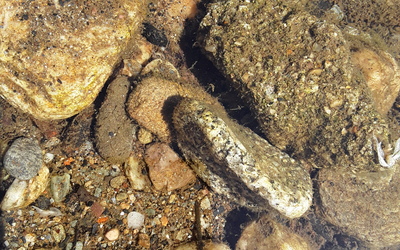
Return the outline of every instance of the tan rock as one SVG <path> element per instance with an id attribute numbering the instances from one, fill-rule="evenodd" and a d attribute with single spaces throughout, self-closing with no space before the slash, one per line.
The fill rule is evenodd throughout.
<path id="1" fill-rule="evenodd" d="M 49 182 L 49 170 L 44 164 L 39 171 L 37 176 L 33 178 L 28 181 L 18 180 L 20 179 L 15 179 L 11 186 L 8 189 L 5 195 L 1 204 L 1 210 L 8 210 L 26 207 L 36 200 L 42 193 L 46 188 Z"/>
<path id="2" fill-rule="evenodd" d="M 137 157 L 132 156 L 127 159 L 124 165 L 125 169 L 125 173 L 130 182 L 132 188 L 136 190 L 143 190 L 151 185 L 149 180 L 147 176 L 142 173 L 143 168 L 145 167 L 145 163 Z"/>
<path id="3" fill-rule="evenodd" d="M 229 246 L 226 246 L 228 245 L 221 243 L 213 242 L 210 240 L 209 240 L 202 242 L 203 244 L 203 250 L 230 250 Z M 173 249 L 178 250 L 194 250 L 198 249 L 197 244 L 199 243 L 197 242 L 191 242 L 189 243 L 185 243 Z"/>
<path id="4" fill-rule="evenodd" d="M 376 110 L 382 115 L 386 115 L 392 106 L 398 95 L 400 88 L 400 71 L 395 59 L 388 53 L 383 51 L 373 51 L 372 49 L 362 48 L 352 53 L 352 61 L 357 67 L 361 69 L 367 84 L 371 91 Z"/>
<path id="5" fill-rule="evenodd" d="M 25 2 L 13 1 L 0 1 L 1 12 L 0 17 L 1 26 L 0 33 L 1 41 L 0 50 L 4 52 L 0 56 L 0 94 L 11 104 L 29 113 L 38 119 L 61 119 L 69 117 L 79 112 L 92 103 L 116 65 L 122 58 L 128 47 L 133 43 L 145 13 L 146 1 L 134 1 L 120 0 L 108 2 L 87 0 L 84 5 L 74 1 L 69 1 L 62 4 L 57 1 L 42 0 Z"/>
<path id="6" fill-rule="evenodd" d="M 114 241 L 118 239 L 120 234 L 119 230 L 116 228 L 114 228 L 112 229 L 105 234 L 105 237 L 110 241 Z"/>
<path id="7" fill-rule="evenodd" d="M 186 186 L 191 183 L 195 181 L 196 177 L 194 173 L 187 165 L 167 144 L 161 143 L 156 143 L 151 146 L 146 150 L 145 159 L 149 169 L 149 175 L 152 182 L 154 186 L 157 190 L 165 190 L 169 191 L 181 188 Z"/>
<path id="8" fill-rule="evenodd" d="M 182 97 L 190 97 L 205 101 L 207 103 L 216 103 L 216 101 L 203 90 L 199 87 L 194 87 L 187 84 L 182 84 L 178 83 L 174 80 L 166 80 L 165 76 L 154 75 L 143 79 L 129 97 L 127 108 L 129 115 L 141 125 L 159 137 L 159 139 L 165 142 L 171 142 L 171 136 L 170 127 L 173 108 Z M 176 75 L 174 72 L 174 78 Z"/>
<path id="9" fill-rule="evenodd" d="M 307 241 L 300 236 L 296 234 L 274 220 L 265 215 L 260 219 L 249 224 L 243 231 L 241 236 L 236 245 L 236 250 L 247 250 L 270 249 L 283 250 L 290 249 L 303 250 L 307 250 L 311 249 Z"/>

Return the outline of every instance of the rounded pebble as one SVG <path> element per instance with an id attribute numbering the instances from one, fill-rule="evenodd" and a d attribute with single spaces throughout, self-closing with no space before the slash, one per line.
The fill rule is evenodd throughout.
<path id="1" fill-rule="evenodd" d="M 114 228 L 112 229 L 105 234 L 105 237 L 110 241 L 114 241 L 118 239 L 120 233 L 118 229 L 116 228 Z"/>
<path id="2" fill-rule="evenodd" d="M 14 177 L 21 180 L 29 180 L 36 176 L 43 163 L 43 156 L 38 141 L 33 139 L 27 138 L 17 138 L 12 144 L 6 153 L 4 157 L 4 167 L 9 174 Z"/>
<path id="3" fill-rule="evenodd" d="M 128 228 L 134 229 L 138 229 L 142 227 L 144 224 L 144 222 L 145 216 L 138 212 L 130 212 L 128 215 L 127 219 L 128 221 Z"/>

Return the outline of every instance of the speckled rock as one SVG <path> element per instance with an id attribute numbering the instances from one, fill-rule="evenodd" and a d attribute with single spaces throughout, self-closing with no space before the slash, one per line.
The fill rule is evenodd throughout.
<path id="1" fill-rule="evenodd" d="M 146 1 L 135 1 L 119 0 L 110 2 L 86 1 L 83 5 L 76 1 L 51 1 L 43 0 L 24 2 L 14 1 L 1 1 L 0 6 L 3 11 L 0 15 L 1 28 L 0 33 L 1 40 L 0 49 L 4 52 L 0 56 L 0 93 L 8 102 L 39 119 L 61 119 L 69 117 L 79 112 L 92 103 L 117 64 L 122 58 L 138 34 L 139 27 L 145 14 Z"/>
<path id="2" fill-rule="evenodd" d="M 269 215 L 265 215 L 257 220 L 249 224 L 243 231 L 236 245 L 236 250 L 247 250 L 270 249 L 283 250 L 287 249 L 306 250 L 311 250 L 311 247 L 305 239 L 298 235 L 268 216 Z"/>
<path id="3" fill-rule="evenodd" d="M 21 180 L 28 180 L 36 176 L 43 163 L 43 157 L 41 149 L 37 140 L 29 138 L 18 138 L 12 143 L 10 147 L 5 154 L 3 161 L 4 167 L 10 175 Z"/>
<path id="4" fill-rule="evenodd" d="M 10 210 L 25 207 L 35 201 L 42 193 L 46 188 L 49 182 L 49 174 L 50 176 L 49 169 L 44 165 L 39 171 L 37 176 L 29 180 L 23 180 L 15 179 L 11 186 L 8 189 L 1 203 L 1 210 Z"/>
<path id="5" fill-rule="evenodd" d="M 217 192 L 225 195 L 241 204 L 254 209 L 268 209 L 268 204 L 289 218 L 299 217 L 310 207 L 312 199 L 312 188 L 310 176 L 300 164 L 250 130 L 232 121 L 221 107 L 208 105 L 192 99 L 183 99 L 175 109 L 173 116 L 174 127 L 176 128 L 179 147 L 198 175 L 212 188 Z"/>
<path id="6" fill-rule="evenodd" d="M 111 163 L 119 164 L 124 162 L 129 156 L 133 148 L 137 126 L 131 120 L 125 110 L 125 104 L 130 86 L 130 83 L 126 77 L 118 77 L 110 83 L 107 89 L 107 94 L 105 99 L 103 102 L 96 119 L 95 135 L 96 141 L 96 146 L 99 153 L 104 159 Z"/>

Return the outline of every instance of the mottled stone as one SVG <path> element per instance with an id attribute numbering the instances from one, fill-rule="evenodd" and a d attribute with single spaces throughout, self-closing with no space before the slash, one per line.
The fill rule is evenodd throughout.
<path id="1" fill-rule="evenodd" d="M 51 179 L 51 186 L 50 184 L 52 196 L 55 202 L 59 202 L 62 201 L 71 190 L 71 185 L 70 180 L 71 176 L 69 174 L 65 173 L 61 176 L 53 176 Z"/>
<path id="2" fill-rule="evenodd" d="M 78 1 L 51 1 L 43 0 L 23 2 L 13 1 L 0 1 L 0 7 L 3 11 L 0 15 L 1 28 L 0 33 L 1 41 L 0 48 L 2 52 L 0 56 L 0 95 L 5 98 L 8 102 L 39 119 L 62 119 L 74 115 L 92 103 L 117 64 L 134 42 L 147 6 L 146 1 L 134 1 L 120 0 L 108 2 L 90 0 L 82 4 Z"/>
<path id="3" fill-rule="evenodd" d="M 41 149 L 37 140 L 29 138 L 18 138 L 12 143 L 10 147 L 5 154 L 3 162 L 5 168 L 10 175 L 18 179 L 23 180 L 28 180 L 36 176 L 43 163 L 43 157 Z"/>
<path id="4" fill-rule="evenodd" d="M 300 164 L 267 142 L 249 129 L 239 125 L 229 118 L 226 113 L 221 107 L 208 105 L 191 99 L 183 99 L 175 109 L 173 117 L 174 126 L 177 131 L 177 138 L 179 146 L 186 158 L 199 176 L 215 191 L 235 200 L 242 205 L 261 210 L 268 208 L 267 203 L 289 218 L 299 217 L 310 207 L 312 199 L 312 188 L 310 176 Z"/>
<path id="5" fill-rule="evenodd" d="M 171 142 L 171 132 L 170 127 L 172 110 L 179 100 L 183 97 L 191 97 L 203 100 L 208 103 L 213 103 L 217 102 L 201 88 L 185 83 L 179 81 L 179 74 L 172 64 L 168 63 L 163 63 L 158 60 L 152 62 L 143 69 L 142 74 L 146 74 L 141 80 L 131 94 L 127 103 L 127 110 L 129 114 L 135 121 L 158 137 L 162 142 Z"/>
<path id="6" fill-rule="evenodd" d="M 398 93 L 398 65 L 386 51 L 387 45 L 373 33 L 368 35 L 369 27 L 365 26 L 365 19 L 374 25 L 383 26 L 370 19 L 381 16 L 354 12 L 355 1 L 342 2 L 347 9 L 343 14 L 353 13 L 342 20 L 356 18 L 358 23 L 341 26 L 336 25 L 338 18 L 322 20 L 308 12 L 300 1 L 268 1 L 264 0 L 248 1 L 233 0 L 229 1 L 218 1 L 209 5 L 207 14 L 200 25 L 199 42 L 203 47 L 204 52 L 231 82 L 251 108 L 269 142 L 278 148 L 285 151 L 317 168 L 324 168 L 318 175 L 321 203 L 315 204 L 323 209 L 322 216 L 345 232 L 355 236 L 371 247 L 394 245 L 400 243 L 398 236 L 398 200 L 395 194 L 400 186 L 395 174 L 399 164 L 394 164 L 392 169 L 383 169 L 378 160 L 375 135 L 388 152 L 398 137 L 399 126 L 386 119 L 386 114 Z M 380 2 L 379 7 L 383 6 L 392 17 L 396 15 L 389 2 Z M 365 6 L 375 8 L 378 4 L 369 1 Z M 363 28 L 357 30 L 353 25 Z"/>

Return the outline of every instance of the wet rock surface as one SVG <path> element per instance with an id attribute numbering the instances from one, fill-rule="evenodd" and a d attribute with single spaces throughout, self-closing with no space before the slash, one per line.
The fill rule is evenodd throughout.
<path id="1" fill-rule="evenodd" d="M 129 119 L 125 109 L 125 104 L 130 86 L 130 83 L 126 77 L 118 77 L 110 83 L 107 89 L 106 97 L 102 105 L 96 118 L 96 146 L 100 155 L 109 162 L 114 163 L 122 163 L 127 160 L 133 148 L 137 126 Z"/>

